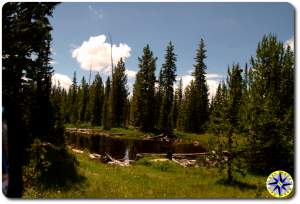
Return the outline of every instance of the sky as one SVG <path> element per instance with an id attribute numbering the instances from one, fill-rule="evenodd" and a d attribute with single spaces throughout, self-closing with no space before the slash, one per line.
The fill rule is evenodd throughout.
<path id="1" fill-rule="evenodd" d="M 294 42 L 294 8 L 289 3 L 160 3 L 71 3 L 65 2 L 57 6 L 50 21 L 53 27 L 52 36 L 52 63 L 55 73 L 53 78 L 54 82 L 59 81 L 66 89 L 71 83 L 74 71 L 76 71 L 78 83 L 84 75 L 88 81 L 89 77 L 89 70 L 92 69 L 92 80 L 97 72 L 100 73 L 104 82 L 110 73 L 110 41 L 108 35 L 112 40 L 113 60 L 115 65 L 120 57 L 125 59 L 126 72 L 128 77 L 128 85 L 130 93 L 135 79 L 135 75 L 138 70 L 138 59 L 142 54 L 143 47 L 149 44 L 152 51 L 157 58 L 156 71 L 157 77 L 164 59 L 166 46 L 170 40 L 174 44 L 177 57 L 177 79 L 182 78 L 184 87 L 192 80 L 191 73 L 193 69 L 194 59 L 199 42 L 203 37 L 207 51 L 207 58 L 205 62 L 207 66 L 206 75 L 210 96 L 214 94 L 220 81 L 226 79 L 227 67 L 235 63 L 245 64 L 255 53 L 258 42 L 262 39 L 263 35 L 271 33 L 276 35 L 280 41 L 293 46 Z"/>

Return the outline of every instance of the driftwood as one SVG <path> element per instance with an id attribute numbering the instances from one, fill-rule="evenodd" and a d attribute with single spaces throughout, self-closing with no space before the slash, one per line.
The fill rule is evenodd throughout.
<path id="1" fill-rule="evenodd" d="M 153 136 L 149 136 L 149 135 L 145 138 L 143 139 L 147 140 L 151 140 L 160 139 L 166 136 L 163 134 L 159 134 L 161 135 Z"/>
<path id="2" fill-rule="evenodd" d="M 101 159 L 101 155 L 95 153 L 91 153 L 90 155 L 89 153 L 89 157 L 93 160 L 100 160 Z"/>
<path id="3" fill-rule="evenodd" d="M 124 166 L 129 166 L 130 161 L 128 160 L 124 160 L 126 161 L 122 162 L 113 158 L 107 153 L 105 153 L 107 157 L 112 161 L 108 162 L 108 164 L 118 165 L 119 166 L 126 167 Z"/>
<path id="4" fill-rule="evenodd" d="M 146 138 L 145 136 L 143 140 L 153 140 L 162 141 L 171 142 L 176 140 L 176 139 L 175 137 L 171 137 L 168 135 L 164 133 L 161 134 L 156 136 L 151 136 L 147 135 Z"/>
<path id="5" fill-rule="evenodd" d="M 174 153 L 172 154 L 172 158 L 187 158 L 187 157 L 191 158 L 202 156 L 209 156 L 214 154 L 216 153 L 208 152 L 203 152 L 199 153 Z M 169 155 L 166 153 L 140 153 L 136 154 L 137 159 L 138 158 L 141 158 L 145 156 L 160 157 L 166 157 Z M 222 151 L 223 155 L 228 157 L 232 155 L 230 152 L 226 151 Z"/>
<path id="6" fill-rule="evenodd" d="M 211 155 L 211 153 L 205 152 L 201 153 L 176 153 L 172 154 L 172 158 L 184 159 L 185 158 L 193 158 L 201 156 L 207 156 Z M 137 154 L 136 155 L 136 159 L 139 159 L 146 156 L 159 157 L 169 157 L 170 155 L 166 153 L 139 153 Z"/>
<path id="7" fill-rule="evenodd" d="M 66 132 L 73 133 L 78 133 L 86 135 L 98 135 L 108 137 L 112 135 L 107 133 L 100 131 L 102 132 L 100 132 L 96 130 L 90 129 L 70 128 L 66 128 Z"/>
<path id="8" fill-rule="evenodd" d="M 84 151 L 73 148 L 72 151 L 76 153 L 82 154 Z"/>
<path id="9" fill-rule="evenodd" d="M 184 167 L 189 167 L 196 166 L 196 160 L 181 159 L 179 160 L 172 158 L 172 161 Z"/>

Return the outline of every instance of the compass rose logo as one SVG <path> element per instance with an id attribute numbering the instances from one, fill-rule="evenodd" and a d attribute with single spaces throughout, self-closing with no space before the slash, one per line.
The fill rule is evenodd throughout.
<path id="1" fill-rule="evenodd" d="M 277 198 L 283 198 L 287 196 L 292 192 L 293 188 L 293 180 L 292 178 L 287 172 L 279 170 L 280 171 L 276 171 L 269 175 L 268 179 L 267 177 L 266 185 L 268 190 L 271 195 Z"/>

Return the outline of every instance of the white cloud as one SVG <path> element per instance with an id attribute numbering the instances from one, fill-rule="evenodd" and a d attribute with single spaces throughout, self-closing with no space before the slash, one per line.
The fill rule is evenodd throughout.
<path id="1" fill-rule="evenodd" d="M 103 19 L 103 10 L 102 9 L 98 9 L 98 10 L 93 8 L 90 4 L 88 7 L 89 11 L 95 15 L 100 19 Z"/>
<path id="2" fill-rule="evenodd" d="M 175 86 L 177 89 L 178 85 L 180 78 L 182 78 L 183 90 L 189 85 L 192 80 L 194 80 L 194 77 L 190 75 L 185 75 L 181 76 L 177 76 L 176 79 L 176 80 L 178 83 L 177 82 Z"/>
<path id="3" fill-rule="evenodd" d="M 76 59 L 80 64 L 81 68 L 86 70 L 90 70 L 102 72 L 108 74 L 111 72 L 111 44 L 105 42 L 107 37 L 104 35 L 100 35 L 98 36 L 90 37 L 88 41 L 84 41 L 80 47 L 78 47 L 72 51 L 72 57 Z M 112 49 L 112 53 L 114 66 L 118 62 L 121 57 L 125 60 L 126 58 L 130 57 L 131 48 L 127 44 L 121 43 L 118 45 L 113 44 Z"/>
<path id="4" fill-rule="evenodd" d="M 137 73 L 136 71 L 127 69 L 125 70 L 125 74 L 127 74 L 127 77 L 130 78 L 135 78 Z"/>
<path id="5" fill-rule="evenodd" d="M 219 74 L 213 73 L 207 73 L 206 76 L 207 83 L 209 90 L 209 97 L 211 100 L 211 97 L 215 95 L 217 89 L 219 84 L 221 81 L 223 77 L 224 76 Z M 189 85 L 192 80 L 194 80 L 194 77 L 190 75 L 185 75 L 181 76 L 177 76 L 176 79 L 178 83 L 181 77 L 182 78 L 183 88 L 184 89 Z M 176 89 L 178 86 L 178 84 L 176 84 Z"/>
<path id="6" fill-rule="evenodd" d="M 209 96 L 210 100 L 212 96 L 215 96 L 218 86 L 220 82 L 220 80 L 207 80 L 207 82 L 209 89 L 209 95 L 210 97 Z"/>
<path id="7" fill-rule="evenodd" d="M 222 79 L 223 77 L 223 75 L 214 73 L 207 73 L 206 75 L 206 79 Z"/>
<path id="8" fill-rule="evenodd" d="M 71 77 L 70 79 L 67 75 L 56 73 L 52 76 L 52 85 L 56 85 L 56 87 L 59 83 L 61 87 L 67 90 L 68 90 L 71 85 L 72 85 L 72 82 Z"/>
<path id="9" fill-rule="evenodd" d="M 52 60 L 48 63 L 52 65 L 57 64 L 57 62 L 53 60 Z"/>
<path id="10" fill-rule="evenodd" d="M 284 47 L 286 50 L 289 45 L 290 47 L 293 52 L 294 50 L 294 37 L 293 37 L 288 40 L 284 42 Z"/>

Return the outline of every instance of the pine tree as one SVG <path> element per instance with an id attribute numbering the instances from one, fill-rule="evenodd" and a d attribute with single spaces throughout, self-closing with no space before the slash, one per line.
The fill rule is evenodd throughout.
<path id="1" fill-rule="evenodd" d="M 160 114 L 159 121 L 160 129 L 166 133 L 166 134 L 171 135 L 173 134 L 173 115 L 172 108 L 174 93 L 173 87 L 174 83 L 176 80 L 176 63 L 175 65 L 176 60 L 176 56 L 174 52 L 174 46 L 170 41 L 167 47 L 165 58 L 165 62 L 162 66 L 162 86 L 163 92 L 161 105 L 160 110 Z"/>
<path id="2" fill-rule="evenodd" d="M 65 143 L 64 138 L 64 129 L 63 112 L 64 94 L 65 90 L 60 86 L 60 83 L 58 83 L 57 87 L 55 84 L 52 88 L 51 95 L 51 103 L 53 108 L 54 118 L 54 127 L 52 131 L 50 133 L 50 137 L 48 141 L 55 145 L 60 146 Z"/>
<path id="3" fill-rule="evenodd" d="M 153 111 L 155 108 L 155 80 L 156 82 L 155 73 L 156 65 L 155 65 L 157 58 L 153 57 L 153 53 L 150 49 L 149 45 L 146 45 L 143 50 L 143 56 L 140 58 L 138 58 L 139 62 L 139 67 L 140 69 L 136 77 L 136 81 L 134 85 L 133 96 L 135 125 L 139 126 L 141 130 L 146 131 L 150 131 L 154 129 L 155 123 L 155 112 Z"/>
<path id="4" fill-rule="evenodd" d="M 183 131 L 182 130 L 184 129 L 183 125 L 184 123 L 183 116 L 184 118 L 183 105 L 183 89 L 182 78 L 180 78 L 179 84 L 176 94 L 177 94 L 178 106 L 178 114 L 176 122 L 176 126 L 177 130 Z"/>
<path id="5" fill-rule="evenodd" d="M 86 115 L 88 103 L 89 97 L 89 87 L 83 75 L 81 82 L 81 84 L 78 95 L 80 97 L 79 102 L 79 119 L 81 123 L 87 122 L 86 121 Z"/>
<path id="6" fill-rule="evenodd" d="M 227 138 L 228 152 L 231 154 L 228 156 L 227 165 L 227 171 L 228 181 L 231 182 L 233 181 L 233 171 L 237 171 L 236 170 L 240 171 L 241 167 L 239 166 L 235 167 L 233 163 L 236 158 L 237 153 L 236 152 L 241 150 L 241 147 L 237 147 L 237 137 L 234 137 L 233 133 L 238 126 L 238 116 L 241 105 L 241 101 L 243 92 L 243 82 L 241 74 L 242 70 L 240 68 L 239 64 L 235 65 L 233 65 L 231 70 L 228 69 L 228 77 L 227 82 L 229 90 L 229 97 L 227 113 L 228 127 Z M 239 148 L 238 150 L 236 149 Z"/>
<path id="7" fill-rule="evenodd" d="M 91 121 L 92 125 L 96 125 L 99 126 L 101 125 L 102 115 L 102 111 L 104 100 L 104 89 L 102 79 L 99 73 L 97 73 L 91 87 L 91 111 L 92 109 L 91 117 Z"/>
<path id="8" fill-rule="evenodd" d="M 125 65 L 122 58 L 121 58 L 115 68 L 113 76 L 112 90 L 111 95 L 112 93 L 112 99 L 111 103 L 112 109 L 112 126 L 115 127 L 122 127 L 124 123 L 125 118 L 124 111 L 124 106 L 126 102 L 128 96 L 127 81 L 127 76 L 125 73 Z"/>
<path id="9" fill-rule="evenodd" d="M 192 80 L 185 90 L 185 95 L 183 111 L 184 113 L 183 122 L 184 120 L 183 128 L 184 126 L 184 131 L 189 132 L 194 132 L 196 131 L 192 128 L 195 128 L 195 120 L 197 119 L 197 115 L 198 115 L 196 111 L 197 105 L 197 100 L 195 100 L 197 92 L 196 89 L 196 85 L 194 80 Z"/>
<path id="10" fill-rule="evenodd" d="M 103 106 L 102 111 L 102 122 L 104 129 L 110 129 L 111 127 L 111 107 L 110 103 L 111 87 L 111 82 L 109 77 L 108 77 L 105 84 L 105 90 Z"/>
<path id="11" fill-rule="evenodd" d="M 241 105 L 243 90 L 244 85 L 239 64 L 233 64 L 232 69 L 228 68 L 228 73 L 227 84 L 223 83 L 219 85 L 214 100 L 212 112 L 210 118 L 210 125 L 211 129 L 216 135 L 212 136 L 209 143 L 212 145 L 212 149 L 217 152 L 219 158 L 225 159 L 226 162 L 219 161 L 218 164 L 222 172 L 226 167 L 227 171 L 227 180 L 230 184 L 234 181 L 233 172 L 237 172 L 244 175 L 244 161 L 241 162 L 242 154 L 247 148 L 247 146 L 238 143 L 239 139 L 239 135 L 234 134 L 238 128 L 239 120 L 239 113 Z"/>
<path id="12" fill-rule="evenodd" d="M 223 122 L 225 119 L 225 114 L 224 116 L 225 109 L 227 105 L 226 102 L 227 102 L 225 85 L 226 86 L 224 82 L 220 83 L 219 84 L 217 90 L 212 103 L 210 119 L 210 130 L 215 133 L 217 134 L 221 134 L 224 130 L 224 126 Z"/>
<path id="13" fill-rule="evenodd" d="M 249 102 L 248 107 L 249 119 L 246 125 L 247 135 L 249 142 L 249 159 L 252 170 L 263 172 L 267 172 L 279 169 L 284 169 L 293 173 L 293 154 L 294 139 L 293 135 L 294 125 L 293 121 L 294 115 L 293 111 L 294 107 L 293 101 L 294 99 L 293 88 L 294 80 L 293 76 L 294 72 L 294 59 L 293 54 L 289 49 L 285 50 L 283 44 L 277 40 L 276 36 L 272 35 L 268 35 L 263 37 L 262 41 L 257 46 L 256 56 L 251 59 L 252 72 L 251 81 L 251 87 L 249 91 Z"/>
<path id="14" fill-rule="evenodd" d="M 8 136 L 8 152 L 9 174 L 9 183 L 7 197 L 21 197 L 22 193 L 22 166 L 25 155 L 25 147 L 31 143 L 35 137 L 39 137 L 45 140 L 49 137 L 49 133 L 53 128 L 53 122 L 54 122 L 50 97 L 52 68 L 50 65 L 50 52 L 51 32 L 52 28 L 48 18 L 52 16 L 52 13 L 57 3 L 25 3 L 9 2 L 4 5 L 2 9 L 3 43 L 2 51 L 3 101 L 4 116 L 7 121 L 7 126 L 9 127 Z M 31 111 L 33 110 L 39 111 L 39 113 Z"/>
<path id="15" fill-rule="evenodd" d="M 157 82 L 158 82 L 158 85 L 156 89 L 155 98 L 155 108 L 154 110 L 156 122 L 155 125 L 156 129 L 159 129 L 160 127 L 160 121 L 159 119 L 160 115 L 160 111 L 162 103 L 163 89 L 163 76 L 162 69 L 160 69 L 160 70 Z"/>
<path id="16" fill-rule="evenodd" d="M 78 109 L 78 89 L 76 76 L 76 72 L 74 72 L 73 77 L 72 84 L 69 91 L 70 99 L 70 122 L 73 124 L 77 124 L 79 116 Z"/>
<path id="17" fill-rule="evenodd" d="M 195 90 L 191 90 L 195 93 L 195 97 L 194 97 L 190 99 L 194 102 L 191 103 L 195 106 L 192 111 L 196 111 L 190 114 L 193 114 L 194 118 L 191 122 L 191 129 L 188 131 L 197 132 L 204 132 L 205 130 L 205 125 L 208 120 L 209 114 L 209 109 L 208 88 L 206 82 L 206 76 L 205 78 L 206 70 L 206 65 L 204 62 L 207 56 L 206 55 L 206 51 L 203 38 L 201 39 L 197 53 L 195 58 L 196 62 L 194 66 L 195 70 L 194 69 L 193 75 L 195 78 Z"/>
<path id="18" fill-rule="evenodd" d="M 172 113 L 173 111 L 173 119 L 172 123 L 175 128 L 176 128 L 177 121 L 179 109 L 178 92 L 177 94 L 178 90 L 176 88 L 173 101 Z"/>
<path id="19" fill-rule="evenodd" d="M 60 110 L 61 108 L 62 119 L 64 124 L 67 123 L 69 123 L 68 114 L 68 95 L 67 91 L 63 88 L 62 87 L 61 94 L 61 101 L 62 99 Z"/>

